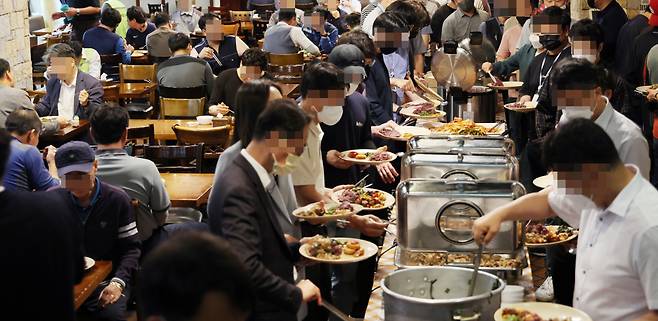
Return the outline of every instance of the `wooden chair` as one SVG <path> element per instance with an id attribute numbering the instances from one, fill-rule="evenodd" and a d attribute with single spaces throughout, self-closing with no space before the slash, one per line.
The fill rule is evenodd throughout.
<path id="1" fill-rule="evenodd" d="M 144 152 L 145 158 L 153 161 L 160 172 L 202 172 L 203 166 L 203 143 L 195 145 L 179 146 L 146 146 Z"/>
<path id="2" fill-rule="evenodd" d="M 204 159 L 218 159 L 221 154 L 230 144 L 230 136 L 231 126 L 227 125 L 218 127 L 198 127 L 200 128 L 182 126 L 177 124 L 172 127 L 172 129 L 176 135 L 179 145 L 187 145 L 204 143 Z"/>
<path id="3" fill-rule="evenodd" d="M 193 99 L 186 99 L 170 98 L 160 97 L 160 113 L 163 118 L 195 118 L 196 116 L 203 115 L 206 101 L 205 97 Z"/>
<path id="4" fill-rule="evenodd" d="M 143 157 L 145 152 L 145 146 L 156 145 L 154 125 L 150 123 L 148 126 L 132 127 L 128 128 L 127 137 L 128 140 L 127 145 L 129 152 L 131 156 Z"/>
<path id="5" fill-rule="evenodd" d="M 231 21 L 223 23 L 223 33 L 226 35 L 230 35 L 237 36 L 240 28 L 240 22 L 238 21 Z"/>
<path id="6" fill-rule="evenodd" d="M 106 102 L 113 102 L 118 104 L 120 100 L 120 89 L 118 84 L 112 84 L 114 85 L 104 86 L 103 87 L 104 92 L 103 99 Z"/>
<path id="7" fill-rule="evenodd" d="M 269 10 L 269 12 L 273 12 L 276 10 L 274 2 L 269 4 L 251 4 L 252 7 L 256 13 L 258 13 L 261 19 L 269 19 L 269 17 L 270 16 L 266 17 L 265 16 Z"/>
<path id="8" fill-rule="evenodd" d="M 283 54 L 278 54 L 268 53 L 268 67 L 269 71 L 273 76 L 275 80 L 284 83 L 301 83 L 301 80 L 303 72 L 304 62 L 303 53 Z"/>
<path id="9" fill-rule="evenodd" d="M 105 55 L 100 55 L 101 61 L 101 72 L 107 74 L 108 79 L 119 79 L 119 66 L 123 60 L 121 54 L 117 54 Z"/>
<path id="10" fill-rule="evenodd" d="M 119 77 L 120 83 L 128 83 L 133 82 L 146 83 L 157 83 L 157 79 L 156 75 L 157 65 L 131 65 L 119 64 Z M 155 91 L 151 90 L 148 95 L 143 98 L 147 101 L 133 100 L 127 101 L 125 106 L 129 113 L 131 118 L 136 119 L 146 119 L 151 116 L 156 102 L 156 98 Z"/>
<path id="11" fill-rule="evenodd" d="M 265 19 L 255 19 L 252 21 L 254 28 L 253 35 L 257 40 L 262 39 L 264 39 L 264 34 L 266 31 L 268 26 L 269 20 Z"/>

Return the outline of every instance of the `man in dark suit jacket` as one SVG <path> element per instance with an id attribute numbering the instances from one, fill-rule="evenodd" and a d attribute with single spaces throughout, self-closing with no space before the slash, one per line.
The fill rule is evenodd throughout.
<path id="1" fill-rule="evenodd" d="M 62 116 L 62 121 L 67 121 L 72 119 L 77 116 L 81 119 L 88 119 L 95 109 L 103 103 L 103 89 L 101 83 L 92 76 L 86 73 L 79 71 L 75 63 L 75 51 L 67 44 L 62 44 L 53 45 L 48 51 L 48 60 L 50 67 L 50 78 L 47 83 L 45 97 L 35 106 L 39 116 Z"/>
<path id="2" fill-rule="evenodd" d="M 213 189 L 208 208 L 211 231 L 225 238 L 246 266 L 257 297 L 250 320 L 297 321 L 296 315 L 302 303 L 321 298 L 319 289 L 308 280 L 304 280 L 296 284 L 293 276 L 294 262 L 298 260 L 299 242 L 288 243 L 290 236 L 284 234 L 276 218 L 281 214 L 289 218 L 288 213 L 282 213 L 277 204 L 281 196 L 272 172 L 285 176 L 284 170 L 293 160 L 292 154 L 299 156 L 303 151 L 309 119 L 291 100 L 274 100 L 258 118 L 252 141 L 217 179 L 223 183 Z"/>

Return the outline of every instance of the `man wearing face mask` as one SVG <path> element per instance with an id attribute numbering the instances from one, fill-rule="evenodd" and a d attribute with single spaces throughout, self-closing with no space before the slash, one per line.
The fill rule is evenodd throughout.
<path id="1" fill-rule="evenodd" d="M 616 0 L 586 0 L 590 8 L 599 10 L 598 14 L 595 17 L 594 21 L 603 28 L 605 39 L 601 58 L 605 63 L 610 65 L 615 62 L 616 45 L 620 28 L 629 20 L 624 10 Z"/>
<path id="2" fill-rule="evenodd" d="M 441 41 L 443 42 L 451 40 L 453 41 L 460 42 L 464 39 L 468 38 L 471 32 L 479 32 L 479 28 L 480 24 L 489 18 L 489 14 L 482 10 L 476 9 L 474 4 L 474 0 L 457 0 L 458 7 L 456 11 L 451 14 L 443 23 L 441 35 Z"/>
<path id="3" fill-rule="evenodd" d="M 532 23 L 533 23 L 532 19 L 527 19 L 524 24 L 518 42 L 516 46 L 517 50 L 523 46 L 530 43 L 530 35 L 534 33 L 533 31 L 534 29 Z M 543 3 L 544 9 L 555 6 L 561 9 L 566 10 L 566 12 L 570 12 L 569 0 L 545 0 L 541 3 Z M 540 10 L 537 14 L 541 14 Z"/>

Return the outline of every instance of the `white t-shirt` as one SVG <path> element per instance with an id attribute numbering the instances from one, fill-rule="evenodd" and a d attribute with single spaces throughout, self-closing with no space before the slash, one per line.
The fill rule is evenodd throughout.
<path id="1" fill-rule="evenodd" d="M 311 124 L 309 127 L 307 141 L 307 146 L 301 156 L 298 164 L 292 173 L 292 178 L 294 186 L 314 185 L 318 193 L 323 193 L 325 185 L 323 163 L 321 155 L 321 142 L 324 134 L 319 124 Z"/>

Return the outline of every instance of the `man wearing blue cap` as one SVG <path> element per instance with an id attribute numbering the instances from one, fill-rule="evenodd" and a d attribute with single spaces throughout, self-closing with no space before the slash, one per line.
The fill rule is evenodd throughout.
<path id="1" fill-rule="evenodd" d="M 123 190 L 102 182 L 96 176 L 97 164 L 94 151 L 86 142 L 74 141 L 63 145 L 59 148 L 55 157 L 55 162 L 63 187 L 57 191 L 64 194 L 77 218 L 83 233 L 83 243 L 86 255 L 95 260 L 112 260 L 113 266 L 112 276 L 100 284 L 78 311 L 105 320 L 124 320 L 131 278 L 137 267 L 141 251 L 137 228 L 129 197 Z"/>

